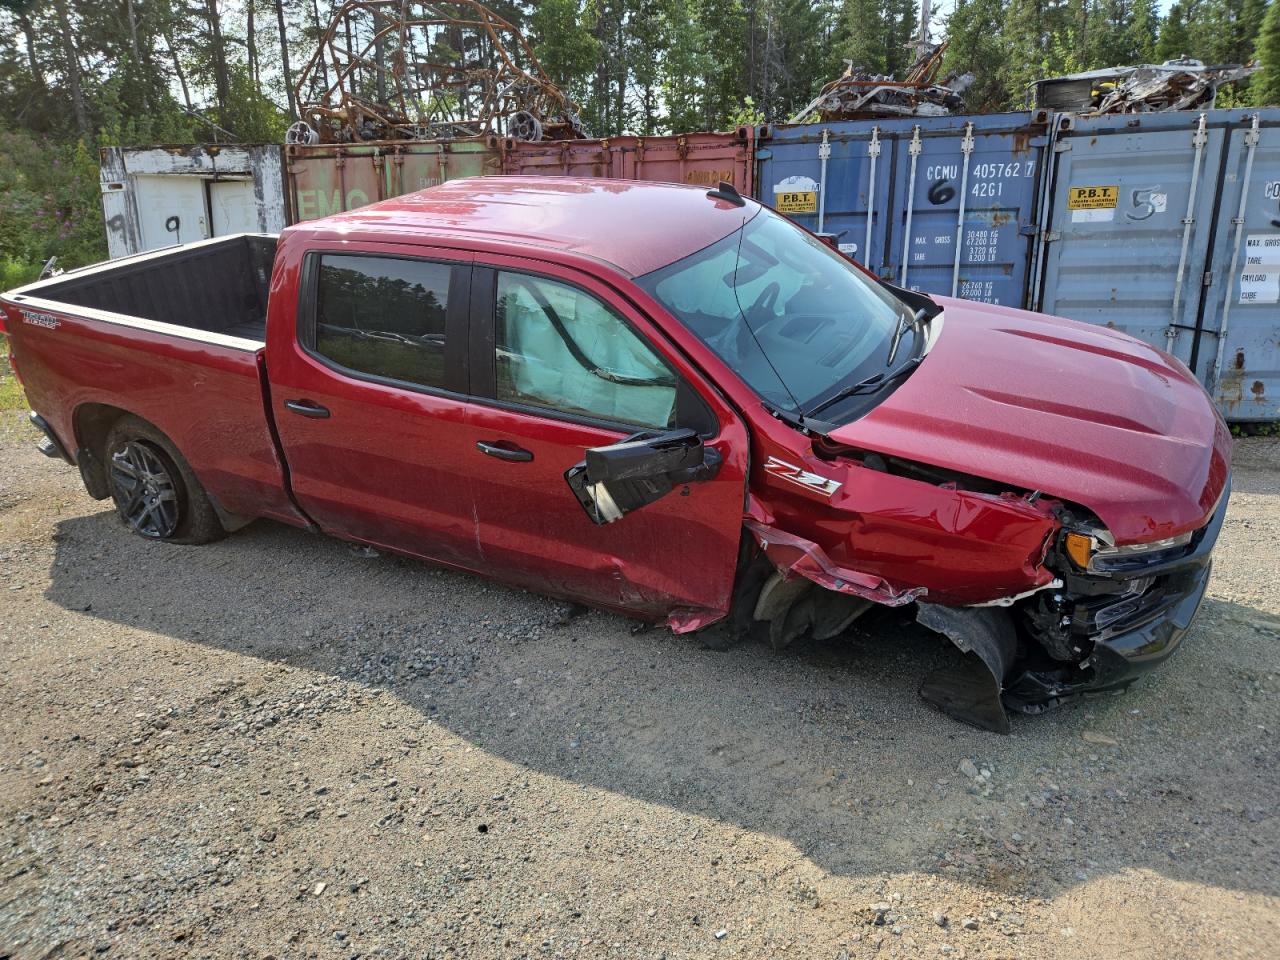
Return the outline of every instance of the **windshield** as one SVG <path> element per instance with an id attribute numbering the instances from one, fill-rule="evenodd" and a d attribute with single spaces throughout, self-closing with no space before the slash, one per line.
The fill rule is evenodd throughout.
<path id="1" fill-rule="evenodd" d="M 890 341 L 899 322 L 908 323 L 912 313 L 895 298 L 821 241 L 766 208 L 736 232 L 683 259 L 640 278 L 637 282 L 711 348 L 761 397 L 780 409 L 802 414 L 849 385 L 887 371 Z M 895 368 L 916 350 L 914 329 L 907 329 L 897 353 Z M 851 403 L 867 404 L 866 396 L 831 406 L 833 415 Z"/>

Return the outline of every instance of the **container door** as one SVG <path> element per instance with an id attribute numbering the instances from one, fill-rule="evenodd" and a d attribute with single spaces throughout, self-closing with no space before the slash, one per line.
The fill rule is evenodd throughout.
<path id="1" fill-rule="evenodd" d="M 256 232 L 260 230 L 258 211 L 253 181 L 247 179 L 210 181 L 208 185 L 210 210 L 212 218 L 212 237 L 245 232 Z"/>
<path id="2" fill-rule="evenodd" d="M 1055 157 L 1040 309 L 1045 313 L 1110 326 L 1171 352 L 1190 365 L 1212 230 L 1225 129 L 1219 124 L 1201 122 L 1201 115 L 1188 113 L 1091 118 L 1061 118 Z"/>
<path id="3" fill-rule="evenodd" d="M 138 175 L 133 178 L 142 240 L 142 250 L 149 250 L 206 239 L 210 237 L 204 178 L 176 175 Z"/>
<path id="4" fill-rule="evenodd" d="M 1244 114 L 1232 125 L 1219 211 L 1219 225 L 1212 253 L 1212 284 L 1207 288 L 1199 350 L 1193 355 L 1193 367 L 1206 383 L 1221 412 L 1228 420 L 1270 420 L 1280 418 L 1280 342 L 1277 338 L 1277 319 L 1280 315 L 1280 110 L 1268 109 L 1251 114 Z"/>
<path id="5" fill-rule="evenodd" d="M 842 252 L 888 278 L 883 226 L 891 199 L 890 194 L 892 154 L 885 133 L 892 123 L 844 122 L 777 128 L 757 146 L 756 196 L 759 200 L 811 230 L 834 235 Z M 827 131 L 825 185 L 822 162 L 823 130 Z"/>
<path id="6" fill-rule="evenodd" d="M 923 292 L 1016 307 L 1025 305 L 1046 131 L 1044 124 L 1032 126 L 1032 114 L 921 119 L 897 137 L 895 153 L 894 188 L 895 205 L 891 235 L 886 238 L 893 283 Z"/>

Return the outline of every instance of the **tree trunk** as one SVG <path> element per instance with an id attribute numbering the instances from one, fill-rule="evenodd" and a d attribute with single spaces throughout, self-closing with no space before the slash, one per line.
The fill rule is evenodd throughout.
<path id="1" fill-rule="evenodd" d="M 55 0 L 54 7 L 58 19 L 66 73 L 67 84 L 72 101 L 73 115 L 78 132 L 86 137 L 91 131 L 83 93 L 81 73 L 77 52 L 74 42 L 69 13 L 66 0 Z"/>
<path id="2" fill-rule="evenodd" d="M 291 73 L 285 16 L 283 5 L 283 0 L 274 0 L 274 4 L 278 27 L 283 76 L 291 119 L 297 119 L 299 105 L 296 100 L 293 87 L 293 79 Z"/>
<path id="3" fill-rule="evenodd" d="M 255 0 L 246 0 L 246 33 L 247 63 L 250 79 L 254 86 L 255 90 L 258 89 L 259 73 L 259 64 L 256 49 L 255 11 Z"/>
<path id="4" fill-rule="evenodd" d="M 43 89 L 46 88 L 45 78 L 36 54 L 35 39 L 35 30 L 28 16 L 23 12 L 17 12 L 16 16 L 25 39 L 28 60 L 32 77 L 37 86 Z"/>
<path id="5" fill-rule="evenodd" d="M 126 12 L 130 36 L 130 46 L 132 58 L 135 64 L 139 64 L 142 60 L 140 53 L 138 37 L 138 24 L 134 0 L 126 0 Z"/>
<path id="6" fill-rule="evenodd" d="M 228 68 L 225 53 L 225 48 L 221 28 L 221 17 L 217 7 L 217 0 L 206 0 L 206 12 L 212 47 L 212 66 L 214 74 L 215 92 L 220 114 L 219 120 L 225 123 L 225 113 L 230 97 Z"/>
<path id="7" fill-rule="evenodd" d="M 320 51 L 318 61 L 326 90 L 330 85 L 326 55 L 330 51 L 325 38 L 326 24 L 321 21 L 319 8 L 317 0 L 312 0 L 313 21 L 316 31 L 317 41 Z"/>

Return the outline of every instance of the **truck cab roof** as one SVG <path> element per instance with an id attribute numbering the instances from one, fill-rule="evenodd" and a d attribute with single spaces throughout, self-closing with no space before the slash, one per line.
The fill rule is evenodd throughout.
<path id="1" fill-rule="evenodd" d="M 708 195 L 707 187 L 596 178 L 491 176 L 460 179 L 289 228 L 284 234 L 303 233 L 314 239 L 361 237 L 401 242 L 409 236 L 473 241 L 492 249 L 492 245 L 554 249 L 603 261 L 630 276 L 639 276 L 680 259 L 734 232 L 756 213 L 759 205 L 744 197 L 741 205 Z"/>

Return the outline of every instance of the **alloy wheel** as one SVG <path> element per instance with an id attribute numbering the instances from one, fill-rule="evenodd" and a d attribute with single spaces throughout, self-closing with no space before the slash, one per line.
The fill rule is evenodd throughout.
<path id="1" fill-rule="evenodd" d="M 166 539 L 176 532 L 179 521 L 179 500 L 177 483 L 168 465 L 154 449 L 142 442 L 129 441 L 111 456 L 111 478 L 120 512 L 130 526 L 141 535 L 156 539 Z"/>

